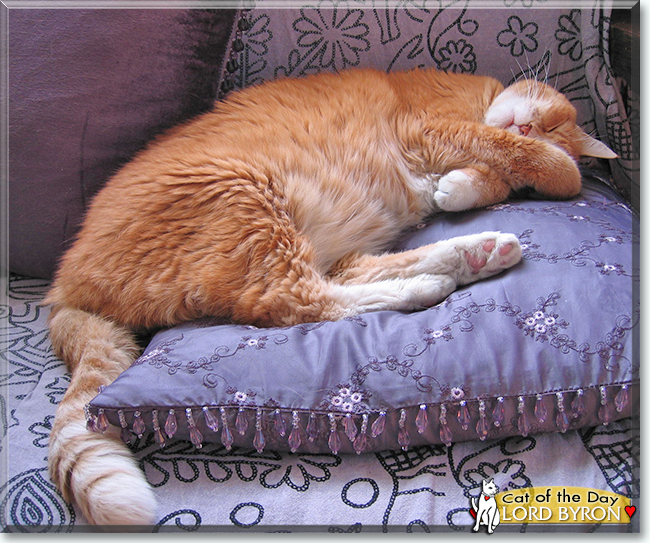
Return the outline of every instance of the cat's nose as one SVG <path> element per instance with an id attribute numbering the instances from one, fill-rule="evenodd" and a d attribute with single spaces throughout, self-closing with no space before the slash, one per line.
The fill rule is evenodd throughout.
<path id="1" fill-rule="evenodd" d="M 519 125 L 518 127 L 522 135 L 527 136 L 528 136 L 530 132 L 532 127 L 531 124 L 527 124 L 525 125 Z"/>

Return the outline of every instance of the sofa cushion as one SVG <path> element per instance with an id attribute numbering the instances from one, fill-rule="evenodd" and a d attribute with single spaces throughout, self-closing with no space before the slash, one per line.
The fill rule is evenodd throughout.
<path id="1" fill-rule="evenodd" d="M 9 145 L 10 265 L 13 272 L 45 278 L 52 276 L 60 255 L 77 231 L 90 199 L 114 172 L 159 132 L 211 107 L 217 94 L 222 59 L 234 18 L 234 10 L 122 9 L 56 10 L 12 9 L 8 21 L 9 63 Z"/>
<path id="2" fill-rule="evenodd" d="M 524 261 L 502 274 L 457 290 L 443 302 L 425 311 L 406 313 L 387 310 L 338 321 L 268 329 L 202 320 L 159 332 L 136 363 L 90 403 L 87 412 L 90 427 L 104 430 L 108 422 L 122 428 L 124 439 L 151 431 L 163 446 L 171 438 L 189 438 L 199 447 L 204 440 L 257 449 L 351 452 L 404 448 L 414 445 L 480 439 L 593 426 L 638 412 L 638 300 L 639 272 L 633 249 L 638 246 L 638 219 L 614 192 L 597 179 L 588 179 L 580 197 L 561 202 L 518 200 L 471 212 L 439 215 L 412 231 L 396 249 L 408 249 L 455 236 L 495 229 L 516 234 L 523 248 Z"/>

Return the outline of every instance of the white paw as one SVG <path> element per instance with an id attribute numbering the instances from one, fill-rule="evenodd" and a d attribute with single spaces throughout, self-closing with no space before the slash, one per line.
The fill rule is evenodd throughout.
<path id="1" fill-rule="evenodd" d="M 444 176 L 439 180 L 438 187 L 434 195 L 435 202 L 442 210 L 449 211 L 461 211 L 471 209 L 478 202 L 479 194 L 475 186 L 471 177 L 461 170 L 453 170 Z"/>
<path id="2" fill-rule="evenodd" d="M 522 259 L 522 251 L 517 237 L 512 234 L 505 234 L 498 232 L 485 232 L 483 233 L 456 238 L 449 241 L 461 255 L 460 266 L 455 275 L 458 284 L 462 285 L 471 283 L 494 275 L 517 264 Z"/>

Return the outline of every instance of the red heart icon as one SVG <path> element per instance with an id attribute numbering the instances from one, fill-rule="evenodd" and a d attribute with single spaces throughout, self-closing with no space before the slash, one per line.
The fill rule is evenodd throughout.
<path id="1" fill-rule="evenodd" d="M 484 497 L 486 501 L 490 499 L 490 497 L 488 496 L 486 496 Z"/>
<path id="2" fill-rule="evenodd" d="M 631 518 L 634 514 L 636 511 L 636 507 L 634 506 L 625 506 L 625 510 L 629 517 Z"/>

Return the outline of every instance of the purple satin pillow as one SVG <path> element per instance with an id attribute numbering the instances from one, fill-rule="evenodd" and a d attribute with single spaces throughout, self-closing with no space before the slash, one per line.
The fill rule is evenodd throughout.
<path id="1" fill-rule="evenodd" d="M 136 363 L 87 405 L 88 427 L 101 432 L 110 424 L 120 427 L 126 442 L 145 435 L 163 445 L 171 439 L 189 439 L 199 448 L 204 441 L 221 442 L 225 447 L 316 452 L 363 452 L 476 439 L 489 439 L 598 425 L 639 413 L 638 287 L 638 220 L 623 201 L 599 180 L 591 179 L 586 181 L 580 198 L 560 202 L 517 200 L 471 212 L 440 215 L 413 231 L 398 248 L 411 248 L 455 236 L 491 230 L 516 233 L 523 247 L 524 261 L 501 275 L 460 289 L 434 308 L 412 313 L 389 311 L 370 313 L 341 321 L 267 329 L 202 320 L 159 332 Z"/>

